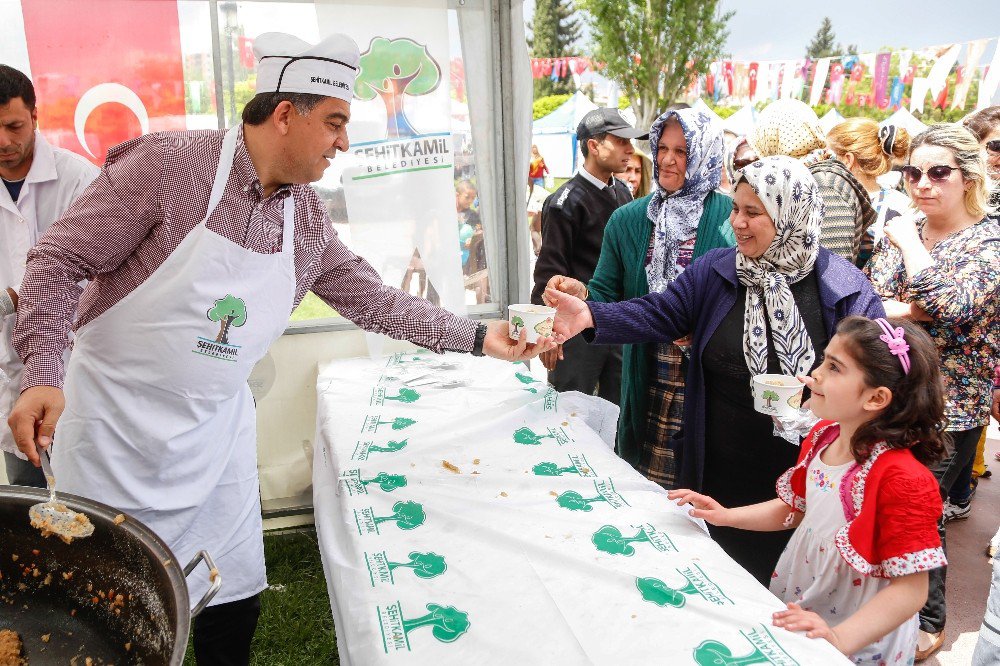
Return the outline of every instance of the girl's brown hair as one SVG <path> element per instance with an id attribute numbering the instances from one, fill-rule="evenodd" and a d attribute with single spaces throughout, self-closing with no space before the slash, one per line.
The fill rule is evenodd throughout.
<path id="1" fill-rule="evenodd" d="M 941 459 L 945 451 L 945 403 L 943 383 L 939 368 L 940 360 L 935 346 L 929 335 L 917 325 L 905 319 L 888 319 L 893 329 L 902 327 L 905 341 L 908 345 L 909 372 L 905 374 L 899 358 L 891 353 L 888 346 L 880 337 L 884 330 L 874 321 L 862 316 L 849 316 L 839 323 L 836 333 L 844 342 L 849 353 L 862 370 L 865 382 L 869 387 L 887 387 L 892 393 L 891 402 L 881 413 L 858 428 L 851 441 L 852 452 L 859 463 L 868 458 L 874 445 L 884 441 L 890 449 L 910 449 L 920 462 L 929 465 Z"/>
<path id="2" fill-rule="evenodd" d="M 856 117 L 847 119 L 833 127 L 827 135 L 828 147 L 840 160 L 849 153 L 854 155 L 857 169 L 868 177 L 875 178 L 888 172 L 892 167 L 894 159 L 900 161 L 906 158 L 910 147 L 910 137 L 906 130 L 900 127 L 895 129 L 893 140 L 880 136 L 880 127 L 873 119 Z"/>

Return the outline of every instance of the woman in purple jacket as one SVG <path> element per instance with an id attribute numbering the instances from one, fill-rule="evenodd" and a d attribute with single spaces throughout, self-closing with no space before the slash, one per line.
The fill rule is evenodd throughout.
<path id="1" fill-rule="evenodd" d="M 698 489 L 727 505 L 743 506 L 773 498 L 776 477 L 795 463 L 799 449 L 774 433 L 772 418 L 754 411 L 750 386 L 752 376 L 763 372 L 807 375 L 819 360 L 839 321 L 848 315 L 884 316 L 883 305 L 864 275 L 853 265 L 818 245 L 824 206 L 815 179 L 797 159 L 775 155 L 747 166 L 736 181 L 731 221 L 737 240 L 737 248 L 712 250 L 690 265 L 664 292 L 618 303 L 585 302 L 553 290 L 546 291 L 546 301 L 558 307 L 555 334 L 569 338 L 582 331 L 587 340 L 598 344 L 661 342 L 692 335 L 683 428 L 674 443 L 679 473 L 679 486 Z M 766 586 L 790 531 L 763 533 L 711 526 L 712 535 L 731 556 Z"/>

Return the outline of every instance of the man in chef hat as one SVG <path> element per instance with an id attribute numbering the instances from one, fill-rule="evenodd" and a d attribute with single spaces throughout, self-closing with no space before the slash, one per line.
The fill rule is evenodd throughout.
<path id="1" fill-rule="evenodd" d="M 195 653 L 200 664 L 246 664 L 259 613 L 259 594 L 266 586 L 256 460 L 255 411 L 247 380 L 252 369 L 285 328 L 291 311 L 309 289 L 358 326 L 439 351 L 452 350 L 513 360 L 529 359 L 554 345 L 508 341 L 506 323 L 477 324 L 382 283 L 373 268 L 341 243 L 311 183 L 319 179 L 338 151 L 347 151 L 351 101 L 359 62 L 359 47 L 345 35 L 332 35 L 314 46 L 288 34 L 266 33 L 254 41 L 258 64 L 257 93 L 243 111 L 243 123 L 229 130 L 168 132 L 146 135 L 112 148 L 99 178 L 31 251 L 21 290 L 14 344 L 25 361 L 20 397 L 9 419 L 18 447 L 37 465 L 36 446 L 49 447 L 58 421 L 58 445 L 52 448 L 52 463 L 61 490 L 109 504 L 145 523 L 166 541 L 182 565 L 203 549 L 214 557 L 223 585 L 194 623 Z M 195 573 L 187 579 L 193 604 L 209 590 L 209 576 Z M 76 332 L 74 351 L 64 374 L 62 355 L 70 328 Z M 77 281 L 91 280 L 81 296 Z"/>

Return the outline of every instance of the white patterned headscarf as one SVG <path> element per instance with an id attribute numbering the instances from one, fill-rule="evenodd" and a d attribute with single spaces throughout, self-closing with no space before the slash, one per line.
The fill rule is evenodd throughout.
<path id="1" fill-rule="evenodd" d="M 654 245 L 651 261 L 646 269 L 650 293 L 661 292 L 678 276 L 677 261 L 679 244 L 695 235 L 703 212 L 705 198 L 720 185 L 724 146 L 722 131 L 707 114 L 692 108 L 667 111 L 651 125 L 650 140 L 654 191 L 647 209 L 648 218 L 653 222 Z M 659 140 L 666 123 L 674 117 L 681 126 L 687 147 L 687 159 L 684 185 L 677 191 L 669 195 L 658 182 L 659 170 L 657 156 Z"/>
<path id="2" fill-rule="evenodd" d="M 765 318 L 770 327 L 771 337 L 783 374 L 804 375 L 810 371 L 815 359 L 815 351 L 804 322 L 793 298 L 790 287 L 811 273 L 817 256 L 824 208 L 818 185 L 808 169 L 798 160 L 785 156 L 774 156 L 761 159 L 749 165 L 738 174 L 733 188 L 745 181 L 752 187 L 775 224 L 776 236 L 763 255 L 753 260 L 737 251 L 736 265 L 739 282 L 748 288 L 744 317 L 744 354 L 751 376 L 767 372 L 767 329 Z"/>

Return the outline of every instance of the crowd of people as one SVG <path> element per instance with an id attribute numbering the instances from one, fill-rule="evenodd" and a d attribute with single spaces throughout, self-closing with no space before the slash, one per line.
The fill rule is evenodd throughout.
<path id="1" fill-rule="evenodd" d="M 823 133 L 814 110 L 798 100 L 779 100 L 764 108 L 748 137 L 726 136 L 707 114 L 684 105 L 669 108 L 649 127 L 649 178 L 644 178 L 646 155 L 627 139 L 644 140 L 645 130 L 629 128 L 610 108 L 590 112 L 577 129 L 584 163 L 576 175 L 549 195 L 542 208 L 532 302 L 557 307 L 555 332 L 563 345 L 541 355 L 555 389 L 592 392 L 620 405 L 617 451 L 622 457 L 709 523 L 711 535 L 735 560 L 789 604 L 774 624 L 825 638 L 859 663 L 905 664 L 926 658 L 941 646 L 945 637 L 946 523 L 969 517 L 978 479 L 989 475 L 982 460 L 989 418 L 1000 419 L 1000 106 L 983 109 L 957 124 L 938 124 L 913 137 L 903 128 L 854 117 Z M 764 373 L 791 375 L 803 381 L 805 404 L 796 418 L 774 418 L 754 410 L 751 377 Z M 976 658 L 984 665 L 1000 643 L 986 621 Z M 615 177 L 629 184 L 625 198 Z"/>

